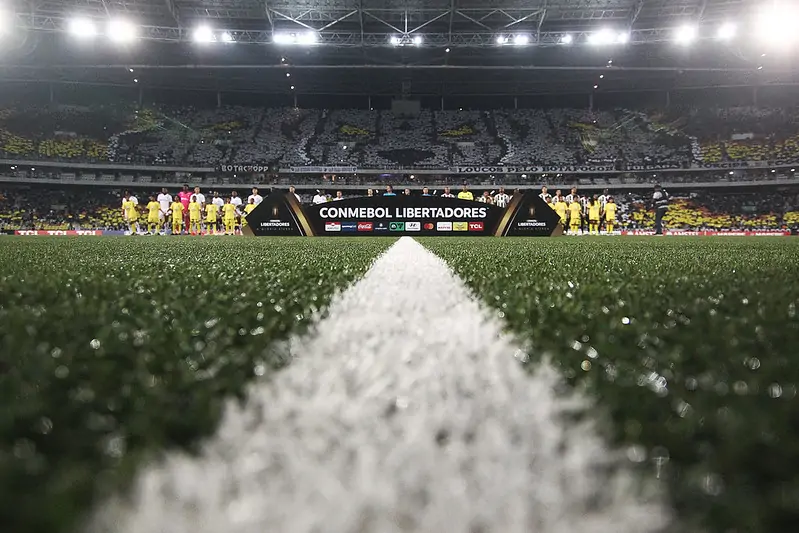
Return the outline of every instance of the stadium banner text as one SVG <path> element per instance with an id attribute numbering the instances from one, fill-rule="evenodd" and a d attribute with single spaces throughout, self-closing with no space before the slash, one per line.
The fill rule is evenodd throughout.
<path id="1" fill-rule="evenodd" d="M 366 196 L 302 207 L 292 194 L 275 193 L 259 204 L 247 217 L 246 234 L 258 236 L 293 235 L 306 236 L 373 236 L 377 235 L 444 236 L 470 235 L 475 236 L 550 236 L 563 234 L 558 216 L 536 193 L 514 195 L 506 208 L 480 202 L 433 196 Z"/>
<path id="2" fill-rule="evenodd" d="M 731 237 L 742 236 L 751 236 L 774 237 L 797 235 L 790 230 L 724 230 L 720 231 L 714 230 L 665 230 L 663 235 L 670 236 L 727 236 Z M 655 230 L 630 230 L 628 231 L 622 231 L 620 235 L 631 236 L 642 236 L 655 235 Z"/>
<path id="3" fill-rule="evenodd" d="M 121 235 L 125 232 L 108 232 L 101 230 L 15 230 L 13 235 L 22 236 L 97 236 L 108 235 L 114 233 Z"/>

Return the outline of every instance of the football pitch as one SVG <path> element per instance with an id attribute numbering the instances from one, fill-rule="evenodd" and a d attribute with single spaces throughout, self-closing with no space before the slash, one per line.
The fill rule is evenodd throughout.
<path id="1" fill-rule="evenodd" d="M 120 532 L 441 532 L 790 532 L 799 521 L 799 238 L 401 238 L 6 238 L 0 239 L 0 520 L 8 531 L 67 533 L 78 531 Z"/>

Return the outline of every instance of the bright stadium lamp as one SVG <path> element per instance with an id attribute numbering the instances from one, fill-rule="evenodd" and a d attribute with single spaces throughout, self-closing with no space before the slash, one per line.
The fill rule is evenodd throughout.
<path id="1" fill-rule="evenodd" d="M 737 32 L 737 27 L 732 23 L 723 23 L 718 29 L 716 35 L 717 39 L 725 41 L 732 40 L 730 39 L 734 38 Z"/>
<path id="2" fill-rule="evenodd" d="M 196 28 L 193 33 L 193 40 L 198 43 L 212 43 L 215 39 L 214 32 L 209 26 L 205 25 L 201 25 Z"/>
<path id="3" fill-rule="evenodd" d="M 401 43 L 401 39 L 399 36 L 395 35 L 393 35 L 392 37 L 391 35 L 390 41 L 393 46 L 399 46 Z"/>
<path id="4" fill-rule="evenodd" d="M 529 42 L 529 36 L 528 36 L 524 34 L 519 34 L 514 37 L 514 45 L 521 46 L 527 45 Z"/>
<path id="5" fill-rule="evenodd" d="M 97 34 L 97 29 L 95 24 L 91 19 L 81 17 L 69 20 L 68 27 L 68 33 L 74 37 L 81 39 L 93 39 Z"/>
<path id="6" fill-rule="evenodd" d="M 120 19 L 113 20 L 109 23 L 108 34 L 109 39 L 118 44 L 124 44 L 132 42 L 137 38 L 138 32 L 136 26 L 128 21 Z"/>
<path id="7" fill-rule="evenodd" d="M 593 33 L 588 36 L 588 40 L 589 44 L 598 46 L 602 46 L 611 44 L 615 42 L 617 37 L 612 30 L 606 28 Z"/>
<path id="8" fill-rule="evenodd" d="M 561 37 L 560 42 L 565 45 L 567 45 L 572 44 L 573 40 L 573 36 L 570 34 L 566 34 Z"/>
<path id="9" fill-rule="evenodd" d="M 273 42 L 276 44 L 294 44 L 296 41 L 296 33 L 275 33 L 273 36 Z"/>
<path id="10" fill-rule="evenodd" d="M 757 33 L 761 40 L 770 45 L 781 46 L 789 45 L 797 41 L 797 37 L 795 28 L 799 22 L 799 6 L 791 5 L 785 2 L 775 4 L 761 13 L 757 21 Z"/>
<path id="11" fill-rule="evenodd" d="M 417 35 L 413 37 L 413 43 L 418 46 L 422 44 L 423 40 L 423 38 L 421 35 Z"/>
<path id="12" fill-rule="evenodd" d="M 317 33 L 313 31 L 308 31 L 296 35 L 296 43 L 300 45 L 312 45 L 318 43 L 319 37 Z"/>
<path id="13" fill-rule="evenodd" d="M 692 43 L 696 38 L 698 32 L 696 27 L 692 25 L 685 25 L 676 29 L 674 37 L 677 43 L 683 45 L 688 45 Z"/>
<path id="14" fill-rule="evenodd" d="M 225 31 L 227 32 L 223 32 L 220 36 L 220 40 L 225 43 L 230 43 L 234 42 L 234 39 L 230 32 Z"/>
<path id="15" fill-rule="evenodd" d="M 616 35 L 616 39 L 615 42 L 619 44 L 626 44 L 629 42 L 630 38 L 630 34 L 627 32 L 620 32 Z"/>
<path id="16" fill-rule="evenodd" d="M 508 40 L 509 39 L 505 36 L 499 35 L 501 36 L 497 36 L 496 41 L 497 44 L 502 45 L 506 44 Z"/>

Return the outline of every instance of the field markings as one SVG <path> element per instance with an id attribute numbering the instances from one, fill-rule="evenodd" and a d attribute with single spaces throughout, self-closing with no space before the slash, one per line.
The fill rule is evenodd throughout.
<path id="1" fill-rule="evenodd" d="M 199 458 L 174 454 L 144 472 L 129 500 L 107 503 L 96 517 L 95 530 L 123 533 L 284 532 L 559 533 L 586 531 L 593 533 L 643 533 L 659 531 L 670 515 L 655 490 L 643 490 L 623 468 L 606 473 L 612 455 L 590 424 L 564 424 L 560 415 L 583 401 L 556 393 L 558 378 L 551 366 L 545 364 L 531 377 L 513 357 L 521 356 L 516 343 L 502 332 L 502 322 L 477 301 L 442 260 L 410 238 L 402 238 L 378 259 L 362 280 L 334 298 L 326 315 L 307 336 L 292 341 L 293 363 L 269 380 L 254 386 L 244 407 L 231 404 L 216 435 L 207 442 Z"/>

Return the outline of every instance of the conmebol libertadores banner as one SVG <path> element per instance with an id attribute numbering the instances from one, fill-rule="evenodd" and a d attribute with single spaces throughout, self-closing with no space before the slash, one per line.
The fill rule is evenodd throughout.
<path id="1" fill-rule="evenodd" d="M 549 236 L 563 233 L 558 217 L 551 208 L 534 193 L 514 196 L 505 208 L 479 202 L 432 196 L 365 196 L 307 206 L 301 206 L 293 195 L 278 193 L 270 196 L 248 215 L 245 233 L 258 236 L 292 235 L 315 236 L 421 235 L 431 236 Z"/>

